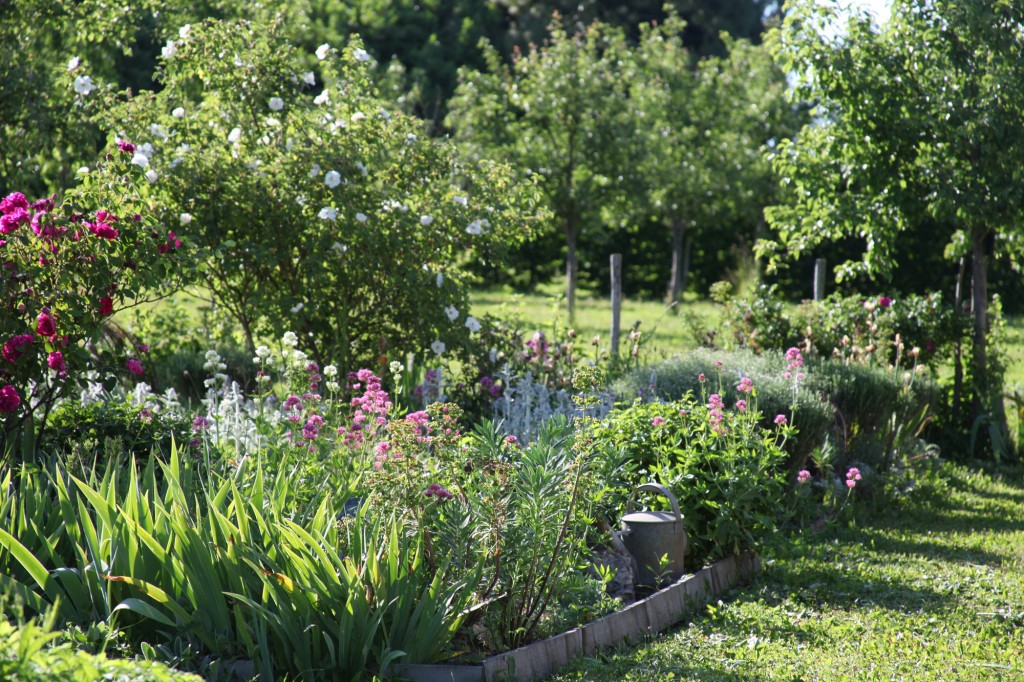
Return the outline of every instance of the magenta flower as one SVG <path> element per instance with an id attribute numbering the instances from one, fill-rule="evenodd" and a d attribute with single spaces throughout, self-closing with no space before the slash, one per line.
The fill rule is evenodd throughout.
<path id="1" fill-rule="evenodd" d="M 774 423 L 779 426 L 787 425 L 787 419 L 784 414 L 779 414 L 774 418 Z"/>
<path id="2" fill-rule="evenodd" d="M 34 339 L 31 334 L 21 334 L 13 337 L 4 344 L 2 351 L 2 357 L 9 362 L 15 362 L 23 354 L 25 346 L 30 345 Z"/>
<path id="3" fill-rule="evenodd" d="M 29 203 L 26 198 L 25 195 L 19 192 L 13 192 L 2 200 L 0 200 L 0 212 L 7 214 L 11 213 L 15 209 L 20 208 L 26 211 L 29 207 Z"/>
<path id="4" fill-rule="evenodd" d="M 659 416 L 655 416 L 651 422 L 651 427 L 657 427 L 662 425 L 665 421 L 664 417 Z"/>
<path id="5" fill-rule="evenodd" d="M 211 422 L 206 417 L 202 416 L 197 416 L 192 423 L 192 428 L 194 432 L 198 433 L 202 431 L 210 430 Z"/>
<path id="6" fill-rule="evenodd" d="M 131 358 L 126 361 L 126 367 L 128 371 L 137 376 L 141 376 L 144 372 L 144 369 L 142 365 L 137 359 Z"/>
<path id="7" fill-rule="evenodd" d="M 119 140 L 117 144 L 120 151 L 132 154 L 136 151 L 136 146 L 130 142 L 126 140 Z"/>
<path id="8" fill-rule="evenodd" d="M 36 333 L 41 336 L 48 337 L 53 336 L 56 332 L 55 322 L 48 309 L 44 308 L 37 317 L 37 322 Z"/>
<path id="9" fill-rule="evenodd" d="M 8 413 L 13 412 L 21 405 L 21 399 L 15 387 L 10 385 L 5 385 L 0 390 L 0 413 Z"/>
<path id="10" fill-rule="evenodd" d="M 797 479 L 798 484 L 803 484 L 808 482 L 812 478 L 810 472 L 807 470 L 802 470 L 798 472 Z"/>
<path id="11" fill-rule="evenodd" d="M 99 312 L 100 316 L 105 317 L 112 315 L 114 311 L 112 298 L 108 296 L 104 296 L 99 298 Z"/>
<path id="12" fill-rule="evenodd" d="M 61 351 L 56 351 L 49 353 L 47 361 L 49 368 L 57 372 L 61 377 L 66 376 L 66 367 L 64 358 Z"/>
<path id="13" fill-rule="evenodd" d="M 432 484 L 424 491 L 424 495 L 428 497 L 436 497 L 442 499 L 451 499 L 455 496 L 446 489 L 438 484 Z"/>
<path id="14" fill-rule="evenodd" d="M 736 407 L 738 411 L 742 413 L 746 411 L 747 407 L 747 401 L 741 399 L 736 402 Z"/>
<path id="15" fill-rule="evenodd" d="M 891 306 L 893 302 L 892 298 L 886 296 L 882 296 L 878 298 L 878 305 L 883 308 L 887 308 Z"/>
<path id="16" fill-rule="evenodd" d="M 754 389 L 752 380 L 748 377 L 743 377 L 737 386 L 737 390 L 744 393 L 751 393 Z"/>

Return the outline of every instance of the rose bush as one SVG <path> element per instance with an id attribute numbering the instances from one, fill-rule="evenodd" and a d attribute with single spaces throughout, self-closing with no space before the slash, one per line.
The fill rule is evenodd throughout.
<path id="1" fill-rule="evenodd" d="M 145 346 L 120 345 L 129 357 L 121 358 L 97 345 L 107 319 L 118 309 L 132 305 L 149 293 L 173 286 L 172 280 L 183 271 L 184 250 L 182 241 L 154 218 L 138 181 L 143 169 L 133 162 L 135 146 L 123 139 L 96 168 L 79 170 L 80 185 L 58 202 L 55 196 L 31 202 L 20 192 L 11 192 L 0 203 L 0 252 L 3 262 L 0 285 L 5 313 L 0 318 L 0 418 L 4 452 L 8 452 L 10 436 L 37 413 L 43 423 L 66 382 L 75 382 L 92 360 L 108 373 L 143 373 L 140 357 Z"/>

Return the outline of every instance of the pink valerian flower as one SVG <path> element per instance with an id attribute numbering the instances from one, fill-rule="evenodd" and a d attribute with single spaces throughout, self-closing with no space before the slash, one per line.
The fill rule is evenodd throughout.
<path id="1" fill-rule="evenodd" d="M 136 359 L 132 358 L 127 360 L 125 365 L 129 372 L 137 376 L 141 376 L 144 372 L 143 364 Z"/>
<path id="2" fill-rule="evenodd" d="M 879 306 L 883 308 L 887 308 L 891 306 L 893 302 L 892 298 L 885 296 L 880 296 L 877 301 Z"/>
<path id="3" fill-rule="evenodd" d="M 736 409 L 742 413 L 746 412 L 747 406 L 747 401 L 741 399 L 736 402 Z"/>
<path id="4" fill-rule="evenodd" d="M 709 410 L 709 421 L 712 425 L 712 429 L 716 432 L 721 432 L 720 428 L 724 418 L 724 402 L 719 394 L 711 394 L 709 398 L 708 406 Z"/>
<path id="5" fill-rule="evenodd" d="M 153 411 L 148 408 L 142 408 L 139 413 L 139 420 L 150 424 L 153 420 Z"/>
<path id="6" fill-rule="evenodd" d="M 37 318 L 37 322 L 36 333 L 41 336 L 47 337 L 53 336 L 56 332 L 56 324 L 48 308 L 44 308 L 39 314 Z"/>
<path id="7" fill-rule="evenodd" d="M 301 434 L 303 439 L 307 441 L 312 441 L 317 439 L 319 435 L 319 424 L 311 418 L 308 419 L 303 427 Z M 320 422 L 322 425 L 322 418 Z"/>
<path id="8" fill-rule="evenodd" d="M 515 435 L 509 434 L 504 439 L 505 443 L 509 445 L 514 447 L 518 446 L 518 439 Z"/>
<path id="9" fill-rule="evenodd" d="M 702 383 L 706 381 L 706 377 L 704 373 L 699 373 L 698 376 L 698 381 Z"/>
<path id="10" fill-rule="evenodd" d="M 786 353 L 786 358 L 788 362 L 787 370 L 791 371 L 803 366 L 804 364 L 804 359 L 799 349 L 795 347 L 790 347 Z"/>
<path id="11" fill-rule="evenodd" d="M 847 485 L 852 488 L 854 486 L 849 483 L 853 481 L 855 486 L 856 481 L 862 480 L 862 475 L 858 468 L 854 467 L 855 468 L 850 468 L 846 475 Z"/>
<path id="12" fill-rule="evenodd" d="M 746 393 L 751 393 L 754 389 L 752 380 L 748 377 L 742 377 L 740 381 L 736 388 L 739 392 Z"/>
<path id="13" fill-rule="evenodd" d="M 196 416 L 192 423 L 192 427 L 193 431 L 197 433 L 209 430 L 211 426 L 211 422 L 207 417 L 203 416 Z"/>
<path id="14" fill-rule="evenodd" d="M 798 484 L 804 484 L 811 480 L 812 476 L 808 470 L 802 470 L 798 472 L 797 479 Z"/>
<path id="15" fill-rule="evenodd" d="M 852 479 L 847 479 L 846 482 L 846 486 L 850 489 L 852 489 L 856 487 L 856 480 Z"/>
<path id="16" fill-rule="evenodd" d="M 30 345 L 33 341 L 33 336 L 29 334 L 21 334 L 13 337 L 3 345 L 2 356 L 7 361 L 12 363 L 18 360 L 24 352 L 25 346 Z"/>
<path id="17" fill-rule="evenodd" d="M 21 399 L 15 387 L 10 385 L 5 385 L 0 390 L 0 413 L 11 413 L 18 409 L 21 403 Z"/>
<path id="18" fill-rule="evenodd" d="M 783 426 L 787 424 L 787 420 L 786 416 L 782 414 L 778 414 L 774 419 L 774 423 L 779 426 Z"/>
<path id="19" fill-rule="evenodd" d="M 455 496 L 446 489 L 438 484 L 430 484 L 423 494 L 428 497 L 436 497 L 440 499 L 451 499 Z"/>
<path id="20" fill-rule="evenodd" d="M 665 423 L 665 419 L 660 416 L 655 416 L 651 422 L 651 427 L 656 427 L 660 426 Z"/>

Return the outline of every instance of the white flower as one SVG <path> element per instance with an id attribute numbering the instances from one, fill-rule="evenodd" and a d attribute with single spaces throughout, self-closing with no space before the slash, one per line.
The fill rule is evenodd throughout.
<path id="1" fill-rule="evenodd" d="M 158 174 L 155 170 L 149 169 L 151 170 L 146 171 L 145 176 L 148 182 L 152 183 L 156 182 L 158 178 Z"/>
<path id="2" fill-rule="evenodd" d="M 86 174 L 90 172 L 90 171 L 89 167 L 85 166 L 81 166 L 83 167 L 78 168 L 76 172 L 76 174 Z"/>
<path id="3" fill-rule="evenodd" d="M 457 319 L 459 315 L 459 311 L 453 306 L 449 305 L 450 306 L 445 307 L 444 311 L 449 320 L 453 322 Z"/>
<path id="4" fill-rule="evenodd" d="M 323 207 L 318 214 L 318 218 L 329 221 L 335 221 L 337 217 L 337 209 L 329 207 Z"/>
<path id="5" fill-rule="evenodd" d="M 329 100 L 329 91 L 325 88 L 320 95 L 313 99 L 316 105 L 322 105 L 326 104 Z"/>
<path id="6" fill-rule="evenodd" d="M 434 219 L 429 215 L 422 215 L 420 218 L 421 225 L 425 227 L 431 225 Z"/>
<path id="7" fill-rule="evenodd" d="M 284 101 L 279 97 L 272 97 L 268 102 L 268 107 L 273 111 L 281 111 L 284 106 Z"/>
<path id="8" fill-rule="evenodd" d="M 356 168 L 361 172 L 364 177 L 368 175 L 368 169 L 366 165 L 361 161 L 357 161 L 355 164 Z"/>
<path id="9" fill-rule="evenodd" d="M 229 133 L 227 138 L 230 143 L 236 143 L 240 140 L 242 132 L 239 127 L 234 127 Z"/>
<path id="10" fill-rule="evenodd" d="M 140 153 L 136 151 L 131 160 L 130 163 L 144 168 L 148 167 L 149 163 L 149 158 L 144 154 Z"/>
<path id="11" fill-rule="evenodd" d="M 481 325 L 479 321 L 475 318 L 470 316 L 465 320 L 465 326 L 469 329 L 471 333 L 476 333 L 481 329 Z"/>
<path id="12" fill-rule="evenodd" d="M 291 313 L 295 314 L 299 312 L 303 307 L 304 304 L 301 301 L 294 306 L 290 309 Z"/>
<path id="13" fill-rule="evenodd" d="M 380 107 L 379 115 L 382 119 L 386 121 L 390 121 L 392 117 L 390 113 L 384 109 Z"/>
<path id="14" fill-rule="evenodd" d="M 310 71 L 304 73 L 302 77 L 303 82 L 311 86 L 315 85 L 316 79 L 315 81 L 315 76 L 314 72 Z"/>
<path id="15" fill-rule="evenodd" d="M 140 153 L 148 158 L 152 158 L 155 152 L 155 151 L 151 143 L 145 143 L 138 146 L 136 151 Z"/>
<path id="16" fill-rule="evenodd" d="M 160 139 L 167 139 L 167 134 L 163 127 L 159 124 L 153 123 L 150 127 L 150 133 L 154 136 Z"/>
<path id="17" fill-rule="evenodd" d="M 179 217 L 181 224 L 189 224 L 193 220 L 193 216 L 188 213 L 181 213 Z"/>
<path id="18" fill-rule="evenodd" d="M 482 235 L 490 224 L 487 219 L 478 219 L 471 222 L 466 228 L 466 232 L 472 235 Z"/>
<path id="19" fill-rule="evenodd" d="M 367 215 L 363 213 L 359 212 L 357 212 L 355 217 L 357 221 L 361 223 L 365 223 L 368 219 Z"/>
<path id="20" fill-rule="evenodd" d="M 179 28 L 179 37 L 183 40 L 187 39 L 191 30 L 191 24 L 186 24 Z"/>
<path id="21" fill-rule="evenodd" d="M 69 60 L 67 67 L 68 71 L 72 71 L 77 68 L 80 64 L 80 58 L 76 56 Z"/>
<path id="22" fill-rule="evenodd" d="M 184 118 L 185 114 L 185 109 L 182 107 L 177 107 L 172 111 L 172 115 L 176 118 Z"/>
<path id="23" fill-rule="evenodd" d="M 365 62 L 370 61 L 371 57 L 367 51 L 361 48 L 356 48 L 353 52 L 353 56 L 357 61 L 361 62 Z"/>
<path id="24" fill-rule="evenodd" d="M 465 207 L 468 203 L 468 199 L 463 196 L 457 196 L 452 200 L 458 205 Z"/>
<path id="25" fill-rule="evenodd" d="M 351 120 L 354 122 L 362 121 L 366 118 L 365 114 L 361 112 L 357 112 L 351 116 Z"/>
<path id="26" fill-rule="evenodd" d="M 408 133 L 406 137 L 406 141 L 409 145 L 410 144 L 414 143 L 418 138 L 417 134 L 412 133 Z"/>
<path id="27" fill-rule="evenodd" d="M 276 118 L 272 117 L 267 117 L 265 120 L 267 125 L 273 127 L 280 126 L 280 120 Z"/>
<path id="28" fill-rule="evenodd" d="M 438 273 L 436 277 L 436 287 L 441 288 L 443 284 L 444 280 L 444 276 L 442 273 Z"/>
<path id="29" fill-rule="evenodd" d="M 307 203 L 307 198 L 305 194 L 300 193 L 296 196 L 295 200 L 298 205 L 303 206 Z"/>
<path id="30" fill-rule="evenodd" d="M 90 76 L 86 75 L 76 77 L 73 83 L 74 90 L 78 93 L 86 96 L 97 87 L 92 82 Z"/>
<path id="31" fill-rule="evenodd" d="M 323 368 L 322 373 L 325 377 L 332 378 L 338 375 L 338 368 L 334 365 L 328 365 Z"/>
<path id="32" fill-rule="evenodd" d="M 255 352 L 258 358 L 262 359 L 266 359 L 270 354 L 270 350 L 266 345 L 262 345 L 256 348 Z"/>
<path id="33" fill-rule="evenodd" d="M 309 173 L 309 178 L 314 178 L 318 176 L 321 172 L 321 168 L 319 164 L 314 163 Z"/>
<path id="34" fill-rule="evenodd" d="M 347 246 L 342 244 L 339 242 L 334 242 L 332 247 L 337 253 L 340 256 L 346 252 L 348 248 Z"/>
<path id="35" fill-rule="evenodd" d="M 325 176 L 325 183 L 328 187 L 333 189 L 340 184 L 341 180 L 341 176 L 336 170 L 332 170 L 327 172 Z"/>
<path id="36" fill-rule="evenodd" d="M 431 349 L 436 355 L 440 355 L 444 353 L 446 348 L 445 344 L 440 340 L 436 340 L 430 345 Z"/>
<path id="37" fill-rule="evenodd" d="M 328 43 L 324 43 L 318 47 L 315 53 L 319 60 L 324 60 L 329 55 L 331 48 Z"/>
<path id="38" fill-rule="evenodd" d="M 294 332 L 288 331 L 282 337 L 282 345 L 284 345 L 293 348 L 298 345 L 298 338 Z"/>
<path id="39" fill-rule="evenodd" d="M 169 40 L 166 45 L 162 48 L 161 53 L 164 58 L 168 59 L 174 57 L 177 51 L 177 44 L 173 41 Z"/>
<path id="40" fill-rule="evenodd" d="M 340 389 L 340 384 L 335 381 L 329 381 L 325 384 L 329 390 L 333 392 L 338 392 Z"/>

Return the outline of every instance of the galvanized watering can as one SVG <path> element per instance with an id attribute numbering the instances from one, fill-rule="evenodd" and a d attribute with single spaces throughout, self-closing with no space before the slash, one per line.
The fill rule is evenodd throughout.
<path id="1" fill-rule="evenodd" d="M 664 579 L 677 580 L 684 573 L 684 557 L 688 544 L 688 538 L 683 525 L 683 518 L 675 496 L 665 487 L 656 483 L 648 483 L 638 487 L 628 498 L 626 512 L 621 521 L 623 530 L 620 534 L 627 549 L 636 560 L 638 565 L 637 584 L 656 586 Z M 635 494 L 641 491 L 657 492 L 669 499 L 673 513 L 652 511 L 634 512 L 633 502 Z M 667 556 L 667 564 L 661 565 L 662 556 Z"/>

